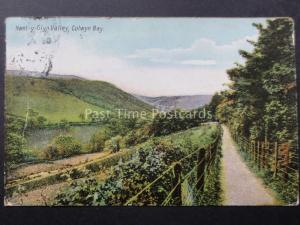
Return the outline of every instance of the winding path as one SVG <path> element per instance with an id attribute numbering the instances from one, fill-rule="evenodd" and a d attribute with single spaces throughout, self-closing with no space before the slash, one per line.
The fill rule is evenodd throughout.
<path id="1" fill-rule="evenodd" d="M 223 157 L 223 180 L 224 200 L 223 205 L 275 205 L 279 203 L 272 196 L 270 191 L 265 188 L 261 180 L 254 175 L 254 174 L 250 172 L 246 165 L 242 160 L 237 150 L 234 142 L 227 127 L 222 125 L 223 129 L 222 145 Z"/>

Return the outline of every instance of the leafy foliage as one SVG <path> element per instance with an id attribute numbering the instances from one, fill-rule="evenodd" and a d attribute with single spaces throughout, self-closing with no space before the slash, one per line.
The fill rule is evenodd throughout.
<path id="1" fill-rule="evenodd" d="M 221 93 L 221 101 L 217 108 L 217 113 L 220 120 L 228 123 L 233 131 L 238 133 L 248 138 L 257 139 L 261 140 L 265 138 L 270 141 L 277 141 L 282 142 L 290 140 L 295 140 L 297 135 L 296 116 L 296 93 L 295 48 L 293 40 L 293 23 L 290 19 L 284 18 L 268 20 L 266 26 L 259 24 L 253 24 L 259 31 L 259 39 L 255 42 L 251 42 L 254 47 L 254 51 L 248 52 L 241 50 L 240 55 L 246 60 L 244 65 L 237 64 L 237 66 L 227 71 L 231 82 L 230 89 Z"/>
<path id="2" fill-rule="evenodd" d="M 151 127 L 150 133 L 156 136 L 166 135 L 174 132 L 191 128 L 197 126 L 202 122 L 204 122 L 211 121 L 212 117 L 212 116 L 208 110 L 204 107 L 205 108 L 201 108 L 194 110 L 190 111 L 174 110 L 171 111 L 166 113 L 160 113 L 156 115 L 152 122 Z"/>
<path id="3" fill-rule="evenodd" d="M 98 182 L 92 178 L 72 183 L 71 187 L 65 189 L 57 195 L 53 204 L 56 205 L 123 205 L 136 194 L 162 174 L 170 165 L 192 152 L 202 144 L 210 143 L 215 136 L 218 129 L 214 126 L 204 126 L 199 129 L 191 130 L 176 134 L 173 134 L 166 137 L 157 137 L 141 145 L 136 153 L 131 160 L 124 162 L 120 159 L 118 165 L 114 166 L 106 180 L 103 182 Z M 174 185 L 174 176 L 171 170 L 170 173 L 165 174 L 163 178 L 158 181 L 152 186 L 132 201 L 131 205 L 161 205 Z M 212 189 L 219 191 L 217 181 L 218 177 L 216 176 L 213 183 L 209 193 L 212 194 Z M 194 161 L 188 160 L 185 164 L 186 169 L 191 169 Z M 175 197 L 170 203 L 172 205 L 179 205 Z M 217 193 L 214 193 L 215 201 L 218 201 Z M 202 136 L 210 136 L 205 138 Z"/>
<path id="4" fill-rule="evenodd" d="M 5 139 L 4 146 L 5 144 L 5 169 L 8 170 L 13 166 L 21 162 L 25 159 L 25 152 L 24 150 L 26 142 L 22 134 L 24 125 L 24 121 L 23 119 L 12 116 L 6 114 Z"/>
<path id="5" fill-rule="evenodd" d="M 120 150 L 121 146 L 122 137 L 119 135 L 118 135 L 114 137 L 109 140 L 108 139 L 105 143 L 105 148 L 106 150 L 110 150 L 114 153 L 118 152 Z"/>
<path id="6" fill-rule="evenodd" d="M 86 180 L 80 183 L 73 184 L 72 188 L 57 195 L 55 204 L 62 205 L 123 205 L 128 199 L 161 174 L 168 166 L 172 162 L 179 159 L 183 154 L 178 147 L 167 141 L 163 141 L 158 143 L 153 143 L 140 150 L 135 156 L 133 160 L 123 163 L 121 160 L 118 165 L 114 167 L 111 174 L 106 181 L 102 183 L 98 183 L 93 180 Z M 143 205 L 154 205 L 160 203 L 166 196 L 167 190 L 169 190 L 172 184 L 171 176 L 169 179 L 163 179 L 157 187 L 152 192 L 148 192 L 138 199 L 138 204 Z"/>
<path id="7" fill-rule="evenodd" d="M 103 151 L 105 146 L 105 143 L 109 137 L 108 131 L 105 129 L 101 129 L 92 135 L 89 146 L 92 152 L 96 152 Z"/>
<path id="8" fill-rule="evenodd" d="M 44 150 L 44 157 L 48 159 L 54 159 L 66 157 L 69 157 L 73 155 L 78 154 L 81 150 L 82 147 L 79 141 L 78 141 L 73 137 L 69 135 L 61 135 L 57 137 L 56 137 L 51 145 L 47 146 Z"/>

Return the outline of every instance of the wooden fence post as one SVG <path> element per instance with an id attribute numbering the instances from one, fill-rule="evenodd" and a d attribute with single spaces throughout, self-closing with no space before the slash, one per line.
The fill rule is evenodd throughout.
<path id="1" fill-rule="evenodd" d="M 250 140 L 250 143 L 248 139 L 247 142 L 247 147 L 246 152 L 248 156 L 251 151 L 252 145 Z"/>
<path id="2" fill-rule="evenodd" d="M 256 161 L 257 165 L 260 170 L 259 166 L 260 168 L 260 143 L 261 142 L 257 141 L 257 146 Z"/>
<path id="3" fill-rule="evenodd" d="M 254 140 L 253 145 L 254 148 L 253 149 L 253 160 L 255 163 L 256 159 L 256 143 Z"/>
<path id="4" fill-rule="evenodd" d="M 289 156 L 289 152 L 290 148 L 289 144 L 287 144 L 285 150 L 284 155 L 285 153 L 284 167 L 285 167 L 284 169 L 285 173 L 284 175 L 285 181 L 288 181 L 289 177 L 289 168 L 288 170 L 290 160 Z"/>
<path id="5" fill-rule="evenodd" d="M 214 146 L 210 144 L 209 146 L 208 155 L 207 163 L 208 171 L 207 170 L 208 174 L 209 174 L 212 161 L 212 152 L 214 148 Z"/>
<path id="6" fill-rule="evenodd" d="M 266 169 L 267 169 L 267 148 L 266 141 L 263 145 L 263 168 Z"/>
<path id="7" fill-rule="evenodd" d="M 273 177 L 276 177 L 277 175 L 278 158 L 278 146 L 276 141 L 274 144 L 274 170 Z"/>
<path id="8" fill-rule="evenodd" d="M 271 167 L 269 162 L 269 158 L 270 144 L 268 141 L 266 141 L 264 147 L 265 145 L 265 154 L 264 152 L 265 156 L 265 169 L 270 170 Z"/>
<path id="9" fill-rule="evenodd" d="M 264 169 L 264 159 L 265 161 L 264 154 L 265 150 L 264 149 L 264 142 L 261 142 L 261 152 L 260 163 L 261 161 L 260 165 L 260 169 Z"/>
<path id="10" fill-rule="evenodd" d="M 197 181 L 196 186 L 197 190 L 203 191 L 204 190 L 205 174 L 205 149 L 203 148 L 199 150 L 198 158 L 197 162 L 199 165 L 197 169 Z"/>
<path id="11" fill-rule="evenodd" d="M 181 188 L 182 176 L 182 167 L 180 163 L 176 163 L 173 169 L 174 173 L 174 177 L 173 186 L 176 187 L 172 195 L 173 199 L 175 200 L 176 204 L 177 205 L 181 206 L 182 204 L 182 198 L 181 194 L 182 192 Z"/>
<path id="12" fill-rule="evenodd" d="M 250 149 L 249 156 L 251 160 L 253 149 L 253 142 L 254 141 L 250 140 Z"/>

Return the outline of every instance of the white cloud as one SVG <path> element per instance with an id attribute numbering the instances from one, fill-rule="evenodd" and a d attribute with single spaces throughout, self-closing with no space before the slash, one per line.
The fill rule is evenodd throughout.
<path id="1" fill-rule="evenodd" d="M 75 75 L 79 75 L 88 79 L 103 80 L 110 82 L 129 92 L 151 96 L 166 95 L 181 95 L 204 94 L 211 94 L 219 90 L 224 88 L 223 84 L 229 82 L 224 68 L 214 69 L 204 69 L 200 67 L 188 65 L 214 65 L 218 62 L 214 59 L 201 59 L 197 58 L 189 59 L 196 51 L 213 52 L 221 57 L 226 57 L 224 54 L 237 51 L 238 47 L 245 45 L 245 41 L 239 40 L 234 42 L 229 45 L 217 45 L 214 41 L 206 39 L 201 39 L 196 42 L 189 48 L 163 49 L 156 49 L 136 50 L 135 53 L 127 58 L 124 58 L 101 54 L 92 47 L 94 43 L 87 43 L 68 38 L 61 38 L 58 45 L 49 46 L 33 45 L 18 48 L 7 45 L 7 65 L 8 69 L 19 69 L 16 63 L 11 63 L 11 59 L 19 54 L 23 53 L 25 59 L 36 59 L 35 63 L 31 62 L 23 62 L 23 66 L 25 70 L 31 70 L 42 71 L 45 65 L 45 61 L 39 62 L 41 55 L 36 55 L 34 51 L 43 49 L 46 55 L 53 55 L 52 61 L 53 65 L 52 73 Z M 163 67 L 137 66 L 131 63 L 131 59 L 145 57 L 152 60 L 176 62 L 176 65 L 170 65 Z M 183 64 L 186 66 L 175 66 L 178 64 Z"/>
<path id="2" fill-rule="evenodd" d="M 257 40 L 257 35 L 253 36 L 248 36 L 238 40 L 233 41 L 229 44 L 219 45 L 214 41 L 209 39 L 203 38 L 196 40 L 190 47 L 182 48 L 165 49 L 161 48 L 137 49 L 134 53 L 127 56 L 127 58 L 132 59 L 141 59 L 148 60 L 152 62 L 168 63 L 172 63 L 177 64 L 179 61 L 183 64 L 190 64 L 202 66 L 203 65 L 215 65 L 217 60 L 223 63 L 226 61 L 233 63 L 232 60 L 239 59 L 238 50 L 241 49 L 249 50 L 253 47 L 246 40 Z M 212 60 L 207 60 L 203 59 L 193 60 L 194 57 L 199 58 L 205 58 L 209 57 Z M 183 63 L 185 62 L 192 62 L 190 63 Z"/>

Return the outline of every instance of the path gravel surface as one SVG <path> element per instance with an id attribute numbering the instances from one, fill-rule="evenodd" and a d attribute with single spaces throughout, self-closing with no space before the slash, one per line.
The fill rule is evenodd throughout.
<path id="1" fill-rule="evenodd" d="M 223 125 L 222 127 L 223 129 L 222 147 L 223 153 L 223 176 L 224 201 L 224 205 L 276 205 L 277 202 L 268 189 L 264 185 L 261 180 L 254 175 L 248 168 L 241 158 L 238 152 L 237 153 L 237 148 L 233 140 L 227 127 Z"/>

